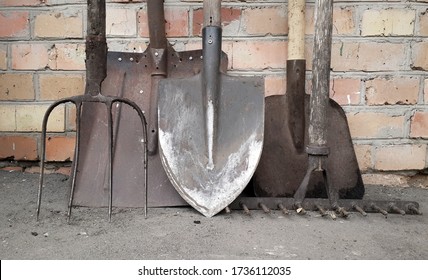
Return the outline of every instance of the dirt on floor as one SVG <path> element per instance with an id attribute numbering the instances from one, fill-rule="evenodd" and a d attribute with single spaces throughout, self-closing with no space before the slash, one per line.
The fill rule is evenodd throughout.
<path id="1" fill-rule="evenodd" d="M 0 259 L 188 259 L 374 259 L 428 259 L 428 189 L 418 188 L 402 188 L 383 186 L 366 186 L 366 199 L 398 199 L 420 202 L 420 209 L 426 215 L 405 215 L 391 214 L 386 218 L 378 213 L 372 213 L 366 217 L 354 212 L 347 218 L 332 219 L 328 217 L 322 217 L 318 212 L 309 212 L 304 216 L 295 213 L 285 216 L 278 210 L 266 215 L 261 211 L 253 211 L 251 217 L 234 210 L 231 214 L 221 213 L 211 218 L 206 218 L 189 207 L 149 209 L 148 217 L 144 218 L 143 209 L 114 209 L 112 222 L 108 222 L 107 210 L 81 207 L 73 209 L 71 223 L 67 224 L 66 217 L 67 194 L 69 185 L 67 175 L 47 174 L 39 223 L 36 221 L 35 214 L 39 176 L 34 174 L 0 171 Z"/>

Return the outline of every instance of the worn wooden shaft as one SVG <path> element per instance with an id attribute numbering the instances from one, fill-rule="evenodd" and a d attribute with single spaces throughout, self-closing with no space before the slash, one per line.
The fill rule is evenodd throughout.
<path id="1" fill-rule="evenodd" d="M 88 15 L 86 45 L 86 93 L 92 95 L 96 95 L 100 93 L 101 83 L 106 76 L 107 72 L 106 68 L 107 66 L 107 54 L 106 31 L 106 9 L 105 0 L 88 0 L 87 5 L 87 9 Z"/>
<path id="2" fill-rule="evenodd" d="M 204 20 L 204 27 L 209 26 L 214 26 L 221 27 L 221 0 L 204 0 L 203 4 Z"/>
<path id="3" fill-rule="evenodd" d="M 304 59 L 305 57 L 304 52 L 305 54 L 305 41 L 305 0 L 288 0 L 288 24 L 289 28 L 288 33 L 288 60 L 293 60 Z"/>
<path id="4" fill-rule="evenodd" d="M 322 147 L 327 145 L 326 133 L 327 121 L 327 109 L 329 98 L 329 85 L 330 73 L 331 55 L 332 33 L 332 24 L 333 2 L 332 0 L 318 0 L 315 4 L 315 30 L 313 54 L 313 74 L 312 83 L 313 87 L 310 102 L 310 119 L 308 135 L 309 133 L 309 146 L 316 147 Z"/>

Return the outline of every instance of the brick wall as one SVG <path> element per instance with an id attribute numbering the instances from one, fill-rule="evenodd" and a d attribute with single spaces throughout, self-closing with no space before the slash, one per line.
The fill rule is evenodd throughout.
<path id="1" fill-rule="evenodd" d="M 346 111 L 360 166 L 364 172 L 422 170 L 427 169 L 428 114 L 428 0 L 401 1 L 397 0 L 368 0 L 364 1 L 342 0 L 335 1 L 331 95 Z M 48 105 L 54 100 L 64 97 L 84 93 L 85 59 L 84 39 L 86 27 L 86 0 L 0 0 L 0 157 L 4 165 L 15 161 L 35 161 L 39 158 L 40 134 L 42 117 Z M 229 70 L 231 74 L 255 74 L 264 76 L 266 83 L 265 95 L 284 94 L 287 51 L 287 1 L 261 0 L 231 0 L 223 2 L 222 16 L 224 27 L 223 50 L 229 55 Z M 141 0 L 109 0 L 107 8 L 107 28 L 109 49 L 115 51 L 142 51 L 147 47 L 148 39 L 146 4 Z M 188 50 L 202 47 L 200 38 L 202 19 L 201 0 L 166 0 L 166 34 L 176 50 Z M 49 125 L 48 160 L 60 162 L 72 159 L 75 126 L 72 106 L 64 106 L 55 110 Z M 308 93 L 310 89 L 311 52 L 313 35 L 313 0 L 307 2 L 306 54 L 308 73 Z"/>

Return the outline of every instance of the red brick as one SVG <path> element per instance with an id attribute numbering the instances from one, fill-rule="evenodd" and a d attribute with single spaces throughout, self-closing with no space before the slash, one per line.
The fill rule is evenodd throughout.
<path id="1" fill-rule="evenodd" d="M 233 43 L 232 60 L 232 69 L 266 69 L 285 68 L 287 57 L 287 43 L 283 41 L 238 41 Z"/>
<path id="2" fill-rule="evenodd" d="M 5 45 L 0 45 L 0 70 L 7 70 L 7 46 Z"/>
<path id="3" fill-rule="evenodd" d="M 426 10 L 425 10 L 419 14 L 419 32 L 415 34 L 417 35 L 422 36 L 428 36 L 428 11 Z"/>
<path id="4" fill-rule="evenodd" d="M 106 31 L 108 36 L 135 36 L 137 33 L 137 19 L 136 21 L 137 12 L 133 9 L 128 8 L 124 9 L 120 8 L 107 8 L 106 25 Z"/>
<path id="5" fill-rule="evenodd" d="M 390 78 L 382 78 L 366 81 L 366 99 L 368 105 L 378 105 L 405 104 L 416 104 L 418 99 L 419 89 L 419 77 L 392 77 Z"/>
<path id="6" fill-rule="evenodd" d="M 353 42 L 339 42 L 333 43 L 332 50 L 332 67 L 334 71 L 388 71 L 407 70 L 409 66 L 406 66 L 406 50 L 407 48 L 405 44 L 370 42 L 359 43 Z"/>
<path id="7" fill-rule="evenodd" d="M 354 112 L 350 113 L 347 113 L 347 118 L 352 138 L 369 139 L 380 138 L 378 139 L 396 138 L 400 138 L 404 136 L 404 129 L 405 117 L 400 115 L 389 115 L 384 113 L 370 112 Z"/>
<path id="8" fill-rule="evenodd" d="M 355 34 L 355 11 L 354 7 L 335 7 L 333 11 L 333 35 L 346 35 Z M 314 34 L 314 7 L 307 7 L 306 16 L 306 29 L 305 34 Z"/>
<path id="9" fill-rule="evenodd" d="M 427 71 L 428 69 L 428 42 L 422 42 L 418 43 L 415 43 L 412 47 L 412 68 L 415 69 Z"/>
<path id="10" fill-rule="evenodd" d="M 424 98 L 425 104 L 428 104 L 428 79 L 425 79 L 424 82 Z"/>
<path id="11" fill-rule="evenodd" d="M 372 146 L 370 145 L 355 145 L 354 148 L 360 170 L 364 172 L 365 171 L 372 169 Z"/>
<path id="12" fill-rule="evenodd" d="M 29 12 L 15 11 L 2 11 L 0 14 L 0 37 L 9 38 L 25 38 L 29 37 L 30 33 L 29 24 Z"/>
<path id="13" fill-rule="evenodd" d="M 286 93 L 286 76 L 284 75 L 282 76 L 266 76 L 265 79 L 265 96 L 276 95 L 282 95 Z"/>
<path id="14" fill-rule="evenodd" d="M 47 38 L 83 38 L 83 16 L 81 11 L 73 10 L 68 9 L 66 12 L 62 11 L 50 11 L 49 13 L 41 14 L 37 15 L 34 20 L 34 33 L 36 37 Z"/>
<path id="15" fill-rule="evenodd" d="M 23 167 L 15 166 L 6 166 L 8 167 L 4 167 L 0 168 L 0 170 L 11 172 L 23 172 Z"/>
<path id="16" fill-rule="evenodd" d="M 184 37 L 189 35 L 189 29 L 188 25 L 189 19 L 189 11 L 187 8 L 177 7 L 165 7 L 165 21 L 166 19 L 165 28 L 165 32 L 168 37 Z M 138 13 L 138 21 L 139 35 L 142 37 L 149 37 L 148 25 L 147 12 L 146 10 L 140 10 Z"/>
<path id="17" fill-rule="evenodd" d="M 428 138 L 428 112 L 415 112 L 411 119 L 411 122 L 410 137 L 415 138 Z"/>
<path id="18" fill-rule="evenodd" d="M 74 105 L 70 104 L 66 106 L 66 127 L 66 131 L 75 131 L 76 129 L 76 108 Z"/>
<path id="19" fill-rule="evenodd" d="M 80 95 L 84 93 L 85 80 L 83 75 L 67 74 L 69 75 L 40 75 L 39 81 L 40 87 L 40 100 L 56 100 L 62 98 Z"/>
<path id="20" fill-rule="evenodd" d="M 85 50 L 85 44 L 57 44 L 49 51 L 49 68 L 56 70 L 86 70 L 85 63 L 85 56 L 86 58 Z"/>
<path id="21" fill-rule="evenodd" d="M 47 138 L 46 145 L 46 161 L 70 161 L 73 159 L 74 153 L 75 141 L 75 137 L 59 136 L 53 136 Z"/>
<path id="22" fill-rule="evenodd" d="M 361 31 L 362 36 L 408 36 L 413 35 L 415 18 L 415 10 L 405 9 L 388 9 L 380 10 L 371 9 L 364 11 L 362 16 Z"/>
<path id="23" fill-rule="evenodd" d="M 34 100 L 35 94 L 34 95 L 33 78 L 33 74 L 21 74 L 9 73 L 0 74 L 0 100 L 10 100 L 14 101 L 19 100 Z"/>
<path id="24" fill-rule="evenodd" d="M 376 147 L 375 152 L 375 169 L 385 171 L 412 170 L 421 170 L 425 168 L 426 163 L 425 163 L 427 151 L 427 145 L 390 145 L 388 146 Z"/>
<path id="25" fill-rule="evenodd" d="M 0 6 L 14 6 L 18 7 L 23 6 L 37 6 L 42 5 L 47 1 L 45 0 L 0 0 Z M 48 1 L 50 0 L 46 0 Z"/>
<path id="26" fill-rule="evenodd" d="M 253 35 L 265 35 L 269 34 L 276 35 L 284 35 L 288 33 L 288 24 L 286 7 L 282 5 L 281 6 L 271 7 L 264 7 L 248 8 L 243 10 L 242 21 L 243 22 L 246 34 Z"/>
<path id="27" fill-rule="evenodd" d="M 49 62 L 49 46 L 42 44 L 15 44 L 11 46 L 12 52 L 12 69 L 21 70 L 39 70 L 44 69 L 48 66 Z"/>
<path id="28" fill-rule="evenodd" d="M 37 140 L 31 137 L 17 136 L 0 136 L 0 159 L 17 160 L 38 160 L 37 151 Z"/>
<path id="29" fill-rule="evenodd" d="M 352 105 L 359 104 L 361 95 L 360 88 L 360 83 L 361 83 L 360 79 L 348 78 L 336 78 L 331 80 L 330 85 L 331 89 L 330 90 L 330 97 L 334 100 L 341 105 Z"/>
<path id="30" fill-rule="evenodd" d="M 16 131 L 16 106 L 14 105 L 5 105 L 1 103 L 0 104 L 0 131 L 4 132 L 7 131 Z"/>
<path id="31" fill-rule="evenodd" d="M 33 105 L 16 105 L 15 111 L 16 125 L 16 131 L 29 131 L 41 131 L 42 125 L 42 121 L 48 106 L 40 104 L 33 103 Z M 64 122 L 65 111 L 64 106 L 59 106 L 53 110 L 50 116 L 47 129 L 54 132 L 64 132 Z"/>
<path id="32" fill-rule="evenodd" d="M 240 8 L 228 7 L 221 7 L 221 16 L 223 32 L 223 35 L 228 35 L 226 34 L 233 33 L 230 29 L 234 29 L 235 33 L 234 35 L 236 36 L 236 33 L 239 32 L 239 25 L 242 12 Z M 193 31 L 193 35 L 198 36 L 202 35 L 203 21 L 203 9 L 197 9 L 193 11 L 193 25 L 192 29 Z M 233 28 L 234 25 L 238 27 Z"/>

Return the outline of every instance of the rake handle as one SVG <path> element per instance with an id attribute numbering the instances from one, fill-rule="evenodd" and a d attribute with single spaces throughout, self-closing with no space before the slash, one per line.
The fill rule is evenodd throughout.
<path id="1" fill-rule="evenodd" d="M 318 0 L 315 4 L 315 28 L 313 64 L 313 74 L 312 83 L 313 87 L 310 99 L 310 109 L 309 138 L 309 146 L 314 147 L 327 147 L 327 142 L 326 132 L 327 128 L 327 108 L 329 97 L 329 87 L 330 73 L 331 55 L 332 33 L 332 24 L 333 4 L 333 0 Z"/>

